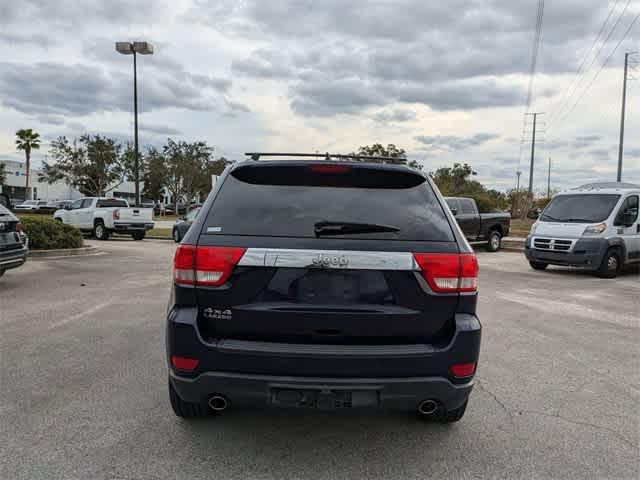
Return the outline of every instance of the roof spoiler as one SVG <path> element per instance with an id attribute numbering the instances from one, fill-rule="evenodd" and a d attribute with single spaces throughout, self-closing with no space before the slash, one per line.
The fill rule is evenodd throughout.
<path id="1" fill-rule="evenodd" d="M 368 162 L 399 164 L 405 165 L 408 160 L 404 157 L 395 157 L 373 156 L 369 156 L 353 154 L 342 154 L 320 153 L 285 153 L 263 152 L 248 152 L 244 154 L 252 159 L 252 160 L 257 161 L 262 157 L 287 157 L 310 158 L 321 158 L 325 160 L 350 160 Z"/>

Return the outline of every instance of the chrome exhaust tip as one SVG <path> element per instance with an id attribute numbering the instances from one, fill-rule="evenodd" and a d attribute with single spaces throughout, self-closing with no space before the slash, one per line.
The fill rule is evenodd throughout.
<path id="1" fill-rule="evenodd" d="M 428 399 L 421 402 L 418 407 L 418 412 L 423 415 L 431 415 L 436 412 L 438 408 L 438 404 L 435 400 Z"/>
<path id="2" fill-rule="evenodd" d="M 218 395 L 214 395 L 209 399 L 208 403 L 211 409 L 218 412 L 223 411 L 227 409 L 229 404 L 226 398 L 222 396 Z"/>

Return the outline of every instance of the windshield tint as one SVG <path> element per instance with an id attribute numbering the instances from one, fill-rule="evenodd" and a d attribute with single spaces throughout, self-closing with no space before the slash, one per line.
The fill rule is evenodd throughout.
<path id="1" fill-rule="evenodd" d="M 620 198 L 620 195 L 586 194 L 577 194 L 573 195 L 562 195 L 556 196 L 546 208 L 540 218 L 541 221 L 554 222 L 585 223 L 591 223 L 602 222 L 608 217 Z"/>
<path id="2" fill-rule="evenodd" d="M 438 241 L 453 241 L 454 237 L 444 213 L 429 184 L 421 176 L 410 174 L 422 180 L 419 184 L 414 178 L 408 181 L 405 188 L 374 187 L 381 174 L 380 169 L 374 173 L 375 179 L 366 178 L 367 172 L 359 172 L 353 179 L 356 184 L 367 184 L 365 188 L 348 186 L 347 180 L 340 181 L 329 177 L 326 182 L 340 186 L 325 186 L 322 179 L 313 180 L 308 176 L 301 177 L 302 185 L 295 185 L 295 178 L 278 176 L 276 180 L 278 184 L 257 183 L 257 176 L 250 178 L 241 174 L 242 180 L 231 174 L 225 180 L 205 223 L 205 232 L 221 234 L 262 236 L 315 237 L 319 226 L 326 222 L 344 230 L 340 232 L 341 238 Z M 393 173 L 389 173 L 389 183 L 401 181 L 393 178 Z M 379 228 L 390 225 L 394 228 Z M 260 178 L 270 178 L 268 174 Z"/>

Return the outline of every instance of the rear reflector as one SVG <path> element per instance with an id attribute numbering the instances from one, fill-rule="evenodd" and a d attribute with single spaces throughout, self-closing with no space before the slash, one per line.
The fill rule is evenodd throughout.
<path id="1" fill-rule="evenodd" d="M 115 220 L 119 220 L 120 218 L 120 211 L 119 209 L 115 209 L 114 211 L 113 209 L 113 219 Z"/>
<path id="2" fill-rule="evenodd" d="M 452 365 L 450 369 L 452 374 L 456 378 L 463 378 L 472 377 L 475 373 L 476 367 L 476 363 L 466 363 L 464 364 L 460 364 Z"/>
<path id="3" fill-rule="evenodd" d="M 193 358 L 178 356 L 175 355 L 171 357 L 171 362 L 174 368 L 185 371 L 193 371 L 199 365 L 199 360 Z"/>
<path id="4" fill-rule="evenodd" d="M 181 245 L 177 248 L 174 260 L 174 279 L 177 284 L 205 286 L 222 286 L 228 279 L 245 252 L 246 248 L 230 247 L 220 247 Z"/>
<path id="5" fill-rule="evenodd" d="M 414 257 L 421 269 L 423 276 L 433 291 L 438 293 L 471 292 L 477 291 L 479 267 L 475 254 L 419 253 L 415 253 Z"/>
<path id="6" fill-rule="evenodd" d="M 328 174 L 341 174 L 349 172 L 353 169 L 349 166 L 343 165 L 335 165 L 331 164 L 327 165 L 318 164 L 316 165 L 311 165 L 310 168 L 313 173 Z"/>

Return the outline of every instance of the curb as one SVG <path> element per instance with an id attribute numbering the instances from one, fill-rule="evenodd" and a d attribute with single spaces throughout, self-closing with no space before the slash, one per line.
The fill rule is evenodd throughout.
<path id="1" fill-rule="evenodd" d="M 36 250 L 30 250 L 28 254 L 28 258 L 37 258 L 60 257 L 79 256 L 83 256 L 92 255 L 101 251 L 92 245 L 84 247 L 69 249 Z"/>
<path id="2" fill-rule="evenodd" d="M 173 241 L 173 239 L 172 237 L 156 236 L 145 236 L 145 239 L 160 240 L 169 240 Z"/>
<path id="3" fill-rule="evenodd" d="M 526 239 L 522 238 L 514 237 L 504 237 L 502 244 L 502 249 L 506 251 L 519 252 L 524 252 L 525 243 Z"/>

